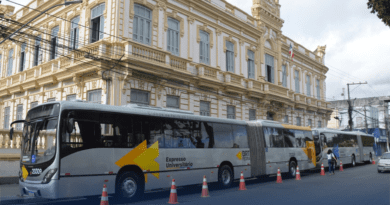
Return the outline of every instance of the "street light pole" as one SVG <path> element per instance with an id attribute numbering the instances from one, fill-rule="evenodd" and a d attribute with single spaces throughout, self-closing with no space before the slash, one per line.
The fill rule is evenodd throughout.
<path id="1" fill-rule="evenodd" d="M 82 0 L 74 1 L 67 1 L 65 0 L 64 4 L 61 4 L 55 5 L 41 12 L 40 14 L 36 16 L 32 19 L 26 23 L 14 32 L 7 37 L 2 41 L 1 40 L 0 45 L 6 41 L 7 40 L 11 38 L 11 37 L 22 29 L 30 23 L 39 17 L 44 14 L 48 11 L 54 8 L 60 6 L 64 6 L 65 4 L 65 6 L 78 3 L 82 3 Z"/>

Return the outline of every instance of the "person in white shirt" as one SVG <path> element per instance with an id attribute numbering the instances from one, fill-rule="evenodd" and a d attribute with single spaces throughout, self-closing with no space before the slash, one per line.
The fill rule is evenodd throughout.
<path id="1" fill-rule="evenodd" d="M 334 164 L 335 164 L 332 160 L 333 158 L 336 162 L 336 158 L 332 151 L 332 150 L 329 149 L 327 154 L 329 169 L 329 175 L 331 175 L 333 171 L 333 174 L 335 174 L 334 171 L 335 169 Z"/>

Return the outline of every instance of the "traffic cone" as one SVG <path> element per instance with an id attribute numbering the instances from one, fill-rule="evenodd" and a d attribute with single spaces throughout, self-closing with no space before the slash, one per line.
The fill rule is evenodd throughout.
<path id="1" fill-rule="evenodd" d="M 373 164 L 375 164 L 375 160 L 373 158 L 372 163 Z"/>
<path id="2" fill-rule="evenodd" d="M 107 188 L 107 187 L 104 183 L 103 190 L 101 200 L 101 201 L 100 205 L 109 205 L 108 199 Z"/>
<path id="3" fill-rule="evenodd" d="M 244 191 L 242 190 L 247 190 L 245 185 L 244 174 L 243 176 L 243 172 L 242 170 L 241 174 L 239 188 L 239 190 Z"/>
<path id="4" fill-rule="evenodd" d="M 323 162 L 321 165 L 321 175 L 320 173 L 321 176 L 325 176 L 325 172 Z"/>
<path id="5" fill-rule="evenodd" d="M 339 171 L 345 171 L 343 169 L 343 165 L 341 159 L 340 162 L 340 166 Z"/>
<path id="6" fill-rule="evenodd" d="M 170 195 L 169 202 L 167 203 L 172 204 L 176 204 L 178 203 L 177 192 L 175 183 L 175 179 L 173 179 L 172 182 L 171 190 Z"/>
<path id="7" fill-rule="evenodd" d="M 202 189 L 202 193 L 201 197 L 209 197 L 209 193 L 208 188 L 206 176 L 204 176 L 203 181 Z"/>
<path id="8" fill-rule="evenodd" d="M 281 175 L 280 168 L 278 168 L 277 175 L 277 179 L 276 183 L 282 183 L 282 179 Z"/>
<path id="9" fill-rule="evenodd" d="M 301 180 L 301 178 L 299 168 L 297 164 L 296 173 L 296 180 Z"/>

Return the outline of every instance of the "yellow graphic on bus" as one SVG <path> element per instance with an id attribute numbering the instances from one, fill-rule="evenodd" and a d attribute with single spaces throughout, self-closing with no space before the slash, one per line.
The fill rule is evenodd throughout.
<path id="1" fill-rule="evenodd" d="M 306 141 L 306 148 L 302 148 L 302 149 L 304 152 L 312 162 L 314 165 L 315 167 L 316 165 L 316 160 L 315 149 L 314 142 Z M 312 131 L 310 127 L 305 127 L 292 125 L 282 124 L 283 127 L 287 129 L 297 130 L 304 131 Z"/>
<path id="2" fill-rule="evenodd" d="M 239 152 L 238 153 L 236 156 L 239 160 L 242 160 L 242 152 L 241 151 Z"/>
<path id="3" fill-rule="evenodd" d="M 159 155 L 159 150 L 158 141 L 156 142 L 151 146 L 147 149 L 147 144 L 146 140 L 143 142 L 131 151 L 116 162 L 115 164 L 121 168 L 124 166 L 129 165 L 135 165 L 139 166 L 142 170 L 146 170 L 149 172 L 158 172 L 159 170 L 159 165 L 155 160 Z M 159 173 L 152 173 L 152 175 L 159 179 Z M 145 182 L 147 182 L 147 174 L 145 174 Z"/>
<path id="4" fill-rule="evenodd" d="M 22 176 L 25 181 L 28 176 L 28 172 L 24 165 L 23 164 L 22 171 Z"/>

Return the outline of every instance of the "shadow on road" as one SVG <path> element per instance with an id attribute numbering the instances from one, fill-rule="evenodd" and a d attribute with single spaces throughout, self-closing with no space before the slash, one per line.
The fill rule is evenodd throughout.
<path id="1" fill-rule="evenodd" d="M 42 204 L 67 204 L 71 203 L 75 205 L 78 204 L 82 205 L 89 204 L 99 204 L 101 196 L 95 196 L 91 197 L 53 200 L 36 199 L 27 203 Z M 151 192 L 145 193 L 143 199 L 137 200 L 143 203 L 147 203 L 151 201 L 167 199 L 166 200 L 168 203 L 170 193 L 170 189 L 164 189 Z M 246 179 L 246 184 L 247 188 L 268 183 L 276 183 L 276 176 L 262 176 L 257 178 L 252 178 Z M 180 187 L 177 188 L 177 192 L 180 197 L 184 197 L 197 193 L 201 194 L 202 187 L 200 183 L 199 185 L 195 185 Z M 302 181 L 306 177 L 315 176 L 320 174 L 320 170 L 307 170 L 301 172 Z M 121 201 L 117 199 L 113 196 L 109 196 L 109 204 L 125 204 L 134 203 L 134 201 Z M 218 183 L 209 183 L 208 186 L 210 192 L 217 192 L 224 189 L 218 186 Z M 239 183 L 239 179 L 233 183 L 231 189 L 238 189 Z M 290 177 L 286 174 L 282 174 L 283 180 L 294 180 L 294 178 Z M 344 165 L 344 171 L 352 171 L 351 166 Z M 366 164 L 356 164 L 356 167 L 364 166 Z M 19 201 L 19 204 L 26 203 L 26 202 Z M 327 173 L 328 169 L 326 167 L 325 172 Z M 339 167 L 335 168 L 338 172 Z M 371 166 L 368 163 L 367 166 Z"/>

